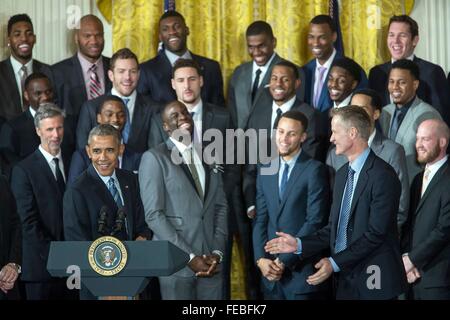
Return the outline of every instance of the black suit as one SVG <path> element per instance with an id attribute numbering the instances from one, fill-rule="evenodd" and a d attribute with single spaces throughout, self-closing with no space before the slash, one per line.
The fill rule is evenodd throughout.
<path id="1" fill-rule="evenodd" d="M 153 116 L 153 112 L 159 108 L 152 103 L 148 98 L 138 93 L 136 99 L 132 119 L 129 138 L 126 146 L 133 152 L 142 153 L 148 149 L 149 145 L 148 139 L 150 134 L 151 119 Z M 77 149 L 84 149 L 87 143 L 89 133 L 91 129 L 97 125 L 97 109 L 110 94 L 109 93 L 95 99 L 87 101 L 84 103 L 80 113 L 76 133 Z"/>
<path id="2" fill-rule="evenodd" d="M 397 216 L 401 187 L 399 180 L 393 168 L 370 151 L 369 155 L 364 164 L 358 178 L 353 195 L 347 233 L 348 246 L 341 252 L 335 254 L 335 244 L 342 200 L 347 178 L 348 164 L 344 165 L 336 174 L 333 192 L 333 201 L 328 225 L 311 236 L 302 237 L 302 257 L 307 258 L 325 249 L 331 249 L 331 257 L 341 270 L 336 275 L 337 280 L 336 299 L 392 299 L 404 292 L 406 285 L 406 278 L 400 252 L 397 228 Z M 368 278 L 374 273 L 373 266 L 378 270 L 379 289 L 369 289 L 368 283 L 374 283 Z"/>
<path id="3" fill-rule="evenodd" d="M 405 236 L 402 242 L 403 246 L 403 252 L 408 252 L 411 261 L 419 271 L 422 276 L 412 286 L 412 298 L 417 299 L 450 299 L 450 191 L 450 169 L 448 159 L 433 177 L 422 197 L 421 196 L 423 172 L 417 175 L 413 181 L 411 188 L 411 199 L 409 219 L 404 232 Z"/>
<path id="4" fill-rule="evenodd" d="M 46 268 L 49 250 L 50 241 L 64 241 L 63 230 L 63 217 L 62 206 L 63 194 L 61 193 L 51 169 L 41 151 L 37 149 L 36 151 L 20 162 L 13 169 L 11 179 L 11 187 L 16 200 L 18 213 L 20 217 L 22 225 L 23 257 L 21 279 L 27 282 L 27 297 L 29 299 L 62 298 L 57 296 L 52 297 L 49 291 L 52 279 Z M 45 293 L 41 290 L 30 295 L 28 284 L 33 283 L 44 283 L 47 288 Z M 63 154 L 65 177 L 70 164 L 70 157 Z"/>
<path id="5" fill-rule="evenodd" d="M 8 120 L 13 118 L 19 115 L 23 112 L 22 108 L 22 104 L 19 88 L 18 88 L 14 72 L 10 58 L 9 58 L 0 62 L 0 91 L 2 99 L 0 103 L 0 115 Z M 47 76 L 52 84 L 54 83 L 54 78 L 50 66 L 33 59 L 33 73 L 40 72 Z"/>
<path id="6" fill-rule="evenodd" d="M 66 111 L 66 113 L 73 116 L 76 123 L 81 108 L 84 102 L 88 100 L 88 94 L 86 91 L 86 86 L 81 65 L 77 55 L 72 56 L 72 57 L 59 62 L 51 66 L 55 81 L 56 94 L 59 106 Z M 112 86 L 108 76 L 108 72 L 110 65 L 110 59 L 102 55 L 104 76 L 105 92 L 110 91 Z"/>
<path id="7" fill-rule="evenodd" d="M 148 96 L 154 101 L 163 104 L 170 102 L 177 99 L 176 94 L 171 85 L 172 73 L 172 66 L 163 49 L 153 58 L 145 62 L 140 65 L 140 76 L 138 86 L 138 92 Z M 225 106 L 225 101 L 223 93 L 223 80 L 219 62 L 200 56 L 196 55 L 191 52 L 192 59 L 196 61 L 201 66 L 204 84 L 201 90 L 202 101 L 221 106 Z"/>
<path id="8" fill-rule="evenodd" d="M 420 71 L 420 83 L 417 92 L 417 96 L 424 101 L 436 108 L 447 122 L 448 124 L 450 114 L 449 105 L 450 101 L 449 90 L 447 86 L 444 71 L 440 66 L 415 56 L 413 61 L 416 63 Z M 369 87 L 377 91 L 380 95 L 384 105 L 390 104 L 390 96 L 388 90 L 388 85 L 389 75 L 392 65 L 390 61 L 376 66 L 371 69 L 369 75 Z"/>
<path id="9" fill-rule="evenodd" d="M 22 241 L 20 221 L 19 217 L 17 214 L 15 199 L 11 191 L 6 178 L 0 175 L 0 254 L 0 271 L 7 263 L 15 263 L 22 266 L 22 247 L 21 243 Z M 6 295 L 2 292 L 0 292 L 0 300 L 5 299 Z"/>
<path id="10" fill-rule="evenodd" d="M 90 165 L 71 186 L 69 186 L 64 197 L 64 227 L 65 239 L 69 241 L 93 241 L 102 235 L 98 231 L 98 223 L 99 213 L 102 207 L 106 206 L 108 214 L 107 221 L 107 229 L 112 232 L 118 207 L 104 182 L 101 179 L 92 165 Z M 128 238 L 123 240 L 134 240 L 138 236 L 143 236 L 150 240 L 152 235 L 145 222 L 142 202 L 140 196 L 139 187 L 137 177 L 132 173 L 125 170 L 117 169 L 115 171 L 120 187 L 123 198 L 126 215 L 126 222 L 128 233 Z"/>

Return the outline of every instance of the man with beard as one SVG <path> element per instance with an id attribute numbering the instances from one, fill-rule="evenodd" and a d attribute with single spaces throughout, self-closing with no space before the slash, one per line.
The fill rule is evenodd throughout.
<path id="1" fill-rule="evenodd" d="M 221 172 L 202 163 L 201 156 L 193 146 L 191 137 L 194 129 L 193 121 L 187 109 L 181 101 L 174 101 L 167 104 L 162 113 L 163 126 L 169 137 L 165 142 L 144 153 L 139 170 L 139 181 L 146 222 L 154 234 L 153 240 L 168 240 L 191 256 L 187 266 L 171 276 L 159 277 L 162 299 L 167 300 L 215 300 L 223 298 L 223 277 L 221 267 L 227 239 L 227 217 L 228 211 L 226 198 L 223 188 Z"/>
<path id="2" fill-rule="evenodd" d="M 139 80 L 138 92 L 148 96 L 154 101 L 163 104 L 170 102 L 177 98 L 175 92 L 171 86 L 172 69 L 175 63 L 179 59 L 191 59 L 197 62 L 201 68 L 204 80 L 204 86 L 202 87 L 201 94 L 203 101 L 220 106 L 224 106 L 225 102 L 223 92 L 223 80 L 220 66 L 218 62 L 205 57 L 194 54 L 187 47 L 187 38 L 190 31 L 183 16 L 179 13 L 175 11 L 167 11 L 159 18 L 159 39 L 163 44 L 163 49 L 159 51 L 155 57 L 141 64 L 141 76 Z"/>
<path id="3" fill-rule="evenodd" d="M 411 188 L 411 202 L 409 219 L 403 241 L 403 261 L 408 280 L 411 285 L 408 298 L 416 300 L 450 300 L 450 194 L 450 170 L 446 151 L 449 143 L 450 133 L 448 126 L 441 120 L 434 119 L 423 121 L 417 130 L 416 141 L 417 159 L 419 163 L 425 165 L 425 170 L 414 178 Z"/>
<path id="4" fill-rule="evenodd" d="M 107 92 L 111 89 L 111 82 L 108 76 L 108 72 L 110 64 L 110 59 L 101 55 L 104 48 L 104 36 L 103 25 L 100 19 L 93 15 L 86 15 L 81 18 L 79 22 L 79 29 L 75 31 L 75 41 L 78 47 L 78 52 L 73 56 L 55 64 L 51 67 L 54 75 L 57 98 L 61 108 L 65 110 L 67 114 L 72 116 L 76 127 L 76 122 L 82 106 L 85 101 L 93 99 Z"/>
<path id="5" fill-rule="evenodd" d="M 35 72 L 40 72 L 44 73 L 52 80 L 52 74 L 48 65 L 42 63 L 32 58 L 32 51 L 36 41 L 32 22 L 29 16 L 25 14 L 19 14 L 13 16 L 9 19 L 7 28 L 8 36 L 8 44 L 11 54 L 9 58 L 0 62 L 0 92 L 3 92 L 0 108 L 0 115 L 8 120 L 20 114 L 27 109 L 28 103 L 24 94 L 24 86 L 26 78 L 31 74 Z"/>

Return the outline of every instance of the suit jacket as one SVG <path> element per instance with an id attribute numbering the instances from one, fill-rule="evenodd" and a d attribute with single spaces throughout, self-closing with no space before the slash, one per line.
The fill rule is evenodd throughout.
<path id="1" fill-rule="evenodd" d="M 55 81 L 56 94 L 59 106 L 66 111 L 66 113 L 73 116 L 75 123 L 77 122 L 81 107 L 88 99 L 88 95 L 86 91 L 86 86 L 80 62 L 76 53 L 74 56 L 59 62 L 51 66 L 52 71 L 54 75 Z M 112 85 L 107 74 L 110 66 L 110 59 L 106 57 L 102 56 L 104 73 L 105 92 L 110 92 Z"/>
<path id="2" fill-rule="evenodd" d="M 0 269 L 8 263 L 16 263 L 20 265 L 22 264 L 22 246 L 21 244 L 22 238 L 20 220 L 17 212 L 15 200 L 8 183 L 6 177 L 0 175 L 0 204 L 1 208 L 0 213 Z"/>
<path id="3" fill-rule="evenodd" d="M 85 149 L 81 149 L 75 151 L 72 156 L 68 179 L 67 180 L 67 185 L 72 185 L 76 180 L 91 164 L 91 162 Z M 138 172 L 140 161 L 142 154 L 133 152 L 126 148 L 122 157 L 121 167 L 120 168 L 134 173 Z"/>
<path id="4" fill-rule="evenodd" d="M 416 97 L 405 116 L 397 132 L 395 140 L 398 144 L 402 145 L 405 151 L 408 176 L 410 184 L 415 176 L 422 170 L 421 166 L 417 163 L 416 156 L 416 150 L 415 146 L 417 129 L 421 122 L 428 119 L 441 119 L 439 112 L 427 103 L 423 102 L 420 98 Z M 391 125 L 396 107 L 395 104 L 389 104 L 383 108 L 379 121 L 382 131 L 385 136 L 389 137 Z"/>
<path id="5" fill-rule="evenodd" d="M 313 106 L 314 96 L 315 70 L 316 70 L 316 59 L 313 59 L 306 64 L 302 68 L 305 74 L 305 83 L 304 81 L 305 92 L 306 92 L 304 101 L 308 104 L 323 113 L 333 107 L 333 102 L 330 97 L 327 85 L 327 81 L 331 67 L 327 71 L 327 73 L 324 78 L 324 84 L 322 88 L 317 106 Z M 360 89 L 368 87 L 368 82 L 367 77 L 361 66 L 360 68 L 361 80 L 358 85 L 356 89 Z M 343 57 L 336 53 L 334 60 L 341 57 Z"/>
<path id="6" fill-rule="evenodd" d="M 36 151 L 20 162 L 13 168 L 11 180 L 11 187 L 17 203 L 17 210 L 21 220 L 22 226 L 23 259 L 22 266 L 22 280 L 27 281 L 38 281 L 42 282 L 50 280 L 50 275 L 46 268 L 50 243 L 52 241 L 63 241 L 63 218 L 62 205 L 63 195 L 59 189 L 55 178 L 48 163 L 38 148 Z M 70 158 L 63 154 L 63 160 L 65 172 L 67 178 Z"/>
<path id="7" fill-rule="evenodd" d="M 68 187 L 64 197 L 64 227 L 65 239 L 69 241 L 93 241 L 102 235 L 98 231 L 98 221 L 99 213 L 102 207 L 106 206 L 108 214 L 107 220 L 107 229 L 112 232 L 118 207 L 104 182 L 100 178 L 94 167 L 90 165 L 71 186 Z M 117 169 L 115 171 L 123 199 L 126 216 L 126 225 L 128 232 L 128 241 L 134 240 L 139 236 L 143 236 L 150 241 L 152 234 L 145 223 L 144 214 L 137 178 L 134 174 L 125 170 Z"/>
<path id="8" fill-rule="evenodd" d="M 347 178 L 348 164 L 344 165 L 336 174 L 335 184 L 333 190 L 333 200 L 328 225 L 313 235 L 301 238 L 302 244 L 302 257 L 306 258 L 326 248 L 331 248 L 331 256 L 340 269 L 337 278 L 336 299 L 392 299 L 403 293 L 406 287 L 406 277 L 400 252 L 400 247 L 397 230 L 397 215 L 401 190 L 399 179 L 391 166 L 376 156 L 371 150 L 361 170 L 353 195 L 349 222 L 347 229 L 348 248 L 335 254 L 335 243 L 343 195 Z M 369 289 L 367 283 L 371 281 L 369 277 L 374 273 L 373 266 L 377 266 L 380 289 Z"/>
<path id="9" fill-rule="evenodd" d="M 376 130 L 374 138 L 370 147 L 374 154 L 392 166 L 399 178 L 401 185 L 401 195 L 397 218 L 398 231 L 400 232 L 408 217 L 409 201 L 409 182 L 406 164 L 406 159 L 405 152 L 402 146 L 383 136 L 383 135 L 380 131 Z M 335 150 L 335 146 L 329 151 L 326 163 L 329 166 L 333 169 L 333 179 L 334 177 L 334 173 L 344 166 L 348 161 L 344 155 L 336 155 Z"/>
<path id="10" fill-rule="evenodd" d="M 143 153 L 149 148 L 148 139 L 150 132 L 151 119 L 153 115 L 154 110 L 158 109 L 148 98 L 138 93 L 136 98 L 131 125 L 129 139 L 126 146 L 132 151 L 139 153 Z M 97 109 L 110 94 L 110 93 L 85 102 L 82 107 L 79 117 L 76 133 L 77 149 L 84 149 L 87 143 L 89 133 L 91 129 L 97 125 Z"/>
<path id="11" fill-rule="evenodd" d="M 0 93 L 2 93 L 2 100 L 0 104 L 0 116 L 2 116 L 8 120 L 13 118 L 19 115 L 23 112 L 22 107 L 22 102 L 19 89 L 17 85 L 16 80 L 10 58 L 8 58 L 0 62 Z M 49 66 L 37 60 L 33 59 L 33 72 L 40 72 L 45 74 L 50 79 L 51 83 L 55 83 L 52 72 Z"/>
<path id="12" fill-rule="evenodd" d="M 411 187 L 411 199 L 410 214 L 403 241 L 403 252 L 408 252 L 412 262 L 418 269 L 421 275 L 420 281 L 423 288 L 450 287 L 450 212 L 450 194 L 448 191 L 450 187 L 450 171 L 448 159 L 437 172 L 429 183 L 425 192 L 421 198 L 423 172 L 416 176 Z"/>
<path id="13" fill-rule="evenodd" d="M 188 254 L 192 253 L 196 255 L 211 254 L 213 250 L 219 250 L 224 254 L 227 237 L 227 206 L 226 199 L 222 184 L 222 177 L 220 173 L 205 165 L 205 192 L 204 201 L 198 196 L 192 176 L 186 164 L 182 163 L 178 165 L 172 161 L 172 154 L 181 156 L 172 141 L 168 139 L 166 142 L 144 153 L 139 170 L 139 180 L 146 221 L 154 233 L 154 240 L 168 240 Z M 188 266 L 173 274 L 182 277 L 191 277 L 195 274 Z"/>
<path id="14" fill-rule="evenodd" d="M 414 56 L 414 61 L 420 69 L 420 83 L 417 92 L 417 96 L 422 100 L 437 109 L 446 120 L 450 114 L 449 109 L 450 97 L 448 88 L 446 84 L 445 74 L 442 68 L 438 65 Z M 389 74 L 391 69 L 392 63 L 387 61 L 386 63 L 373 67 L 369 73 L 369 87 L 377 91 L 383 100 L 383 105 L 387 105 L 391 103 L 388 87 Z"/>
<path id="15" fill-rule="evenodd" d="M 256 106 L 269 104 L 273 100 L 268 90 L 265 90 L 265 86 L 270 83 L 271 72 L 274 65 L 284 59 L 277 54 L 276 53 L 260 83 L 253 102 L 251 98 L 252 86 L 253 61 L 247 62 L 240 65 L 235 69 L 230 79 L 229 84 L 227 102 L 233 123 L 234 127 L 246 129 L 249 116 L 253 114 Z M 296 94 L 299 100 L 303 101 L 305 94 L 304 87 L 302 84 L 298 89 Z M 303 71 L 298 67 L 301 83 L 304 83 L 304 79 L 305 77 Z"/>
<path id="16" fill-rule="evenodd" d="M 327 170 L 324 164 L 310 158 L 306 153 L 302 150 L 292 170 L 284 193 L 280 201 L 279 190 L 279 171 L 274 174 L 264 174 L 259 167 L 257 181 L 256 217 L 253 222 L 253 244 L 255 261 L 261 258 L 275 259 L 264 251 L 264 245 L 270 240 L 277 237 L 275 232 L 282 231 L 300 237 L 310 235 L 325 226 L 328 219 L 330 199 Z M 315 272 L 314 265 L 318 258 L 310 258 L 299 263 L 298 256 L 292 253 L 290 254 L 279 254 L 279 258 L 285 265 L 286 269 L 279 283 L 287 291 L 299 294 L 303 294 L 323 289 L 323 286 L 312 286 L 306 283 L 306 278 Z M 276 284 L 263 277 L 263 283 L 270 290 Z M 279 167 L 280 160 L 278 156 L 271 164 L 275 168 Z M 269 170 L 269 165 L 263 165 L 262 168 Z"/>
<path id="17" fill-rule="evenodd" d="M 37 135 L 33 117 L 28 109 L 16 117 L 5 123 L 0 133 L 0 152 L 2 152 L 5 160 L 5 174 L 9 177 L 13 166 L 18 162 L 33 153 L 38 147 L 40 143 L 40 139 Z M 70 115 L 66 115 L 64 122 L 64 136 L 61 148 L 65 154 L 70 155 L 72 154 L 75 148 L 75 137 L 72 119 Z"/>
<path id="18" fill-rule="evenodd" d="M 163 49 L 153 58 L 145 62 L 140 65 L 140 76 L 137 91 L 142 94 L 146 95 L 156 102 L 163 104 L 170 102 L 177 99 L 176 94 L 171 85 L 172 73 L 172 66 Z M 203 101 L 221 106 L 225 105 L 223 90 L 223 80 L 219 62 L 191 53 L 192 59 L 196 61 L 201 67 L 204 83 L 200 93 Z"/>

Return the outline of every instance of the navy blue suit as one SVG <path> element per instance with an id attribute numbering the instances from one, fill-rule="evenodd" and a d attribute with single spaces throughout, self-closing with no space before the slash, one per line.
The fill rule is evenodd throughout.
<path id="1" fill-rule="evenodd" d="M 68 187 L 64 197 L 64 227 L 65 239 L 71 241 L 92 241 L 101 236 L 98 232 L 98 221 L 99 213 L 102 207 L 106 206 L 108 215 L 107 220 L 107 229 L 112 230 L 118 208 L 109 190 L 92 165 L 90 165 L 71 186 Z M 126 213 L 126 222 L 128 233 L 128 240 L 135 240 L 137 236 L 142 236 L 150 240 L 152 235 L 145 222 L 142 202 L 140 197 L 139 186 L 137 178 L 134 174 L 125 170 L 115 169 L 116 176 L 119 183 L 124 203 L 124 209 Z"/>
<path id="2" fill-rule="evenodd" d="M 348 247 L 340 252 L 335 254 L 335 243 L 343 195 L 347 178 L 348 163 L 337 171 L 333 191 L 333 201 L 328 225 L 311 236 L 302 237 L 302 258 L 306 258 L 325 249 L 331 249 L 331 256 L 341 270 L 336 275 L 336 299 L 394 299 L 406 290 L 406 277 L 401 257 L 397 226 L 397 215 L 401 190 L 400 182 L 393 168 L 370 151 L 360 173 L 353 195 L 349 220 L 347 228 L 347 235 Z M 368 288 L 369 277 L 374 273 L 373 266 L 377 267 L 380 284 L 379 289 L 372 289 Z"/>
<path id="3" fill-rule="evenodd" d="M 316 67 L 316 59 L 315 58 L 302 67 L 305 73 L 305 102 L 321 112 L 324 112 L 328 110 L 333 107 L 333 102 L 330 97 L 327 85 L 328 78 L 331 67 L 327 70 L 327 73 L 324 78 L 325 79 L 317 106 L 313 106 L 314 94 L 315 73 Z M 361 67 L 361 80 L 356 89 L 366 88 L 368 85 L 367 77 L 363 69 Z M 339 54 L 336 54 L 334 61 L 335 59 L 340 58 Z"/>
<path id="4" fill-rule="evenodd" d="M 81 149 L 75 151 L 72 156 L 71 164 L 69 170 L 68 185 L 72 185 L 77 178 L 81 175 L 81 173 L 87 169 L 91 163 L 91 162 L 85 149 Z M 139 168 L 140 161 L 142 154 L 133 152 L 125 148 L 125 150 L 122 158 L 121 169 L 133 172 L 137 172 Z"/>
<path id="5" fill-rule="evenodd" d="M 163 104 L 170 102 L 177 99 L 176 94 L 171 85 L 172 73 L 172 66 L 163 49 L 153 58 L 145 62 L 140 65 L 140 76 L 137 91 L 149 97 L 154 101 Z M 201 90 L 201 96 L 203 101 L 220 106 L 225 106 L 225 101 L 223 91 L 223 80 L 219 62 L 200 56 L 196 55 L 191 52 L 192 59 L 196 61 L 201 66 L 204 84 Z"/>
<path id="6" fill-rule="evenodd" d="M 300 237 L 309 235 L 317 231 L 325 225 L 328 219 L 329 211 L 329 190 L 327 169 L 325 165 L 311 158 L 306 152 L 302 151 L 291 171 L 285 191 L 280 201 L 279 190 L 279 171 L 275 174 L 262 174 L 261 168 L 267 169 L 268 165 L 261 166 L 258 171 L 257 182 L 256 213 L 253 230 L 253 244 L 255 261 L 261 258 L 275 259 L 264 251 L 264 245 L 270 240 L 276 237 L 275 231 L 282 231 Z M 297 295 L 302 295 L 319 291 L 326 289 L 326 284 L 318 286 L 312 286 L 306 283 L 306 278 L 315 272 L 314 263 L 318 261 L 317 257 L 313 257 L 306 260 L 300 261 L 297 255 L 292 254 L 279 254 L 279 258 L 285 265 L 285 270 L 280 282 L 271 282 L 263 277 L 263 284 L 266 291 L 273 291 L 274 286 L 281 286 L 286 299 L 295 299 Z M 278 156 L 271 164 L 276 167 L 279 163 Z"/>
<path id="7" fill-rule="evenodd" d="M 413 61 L 416 63 L 419 68 L 420 74 L 420 80 L 419 87 L 417 91 L 417 96 L 424 101 L 436 108 L 441 114 L 445 120 L 449 123 L 450 110 L 448 110 L 450 101 L 449 90 L 446 84 L 446 79 L 444 71 L 440 66 L 415 56 Z M 384 105 L 390 104 L 390 96 L 388 90 L 388 83 L 390 70 L 392 65 L 390 61 L 383 64 L 378 65 L 372 68 L 369 73 L 369 87 L 373 89 L 379 93 Z"/>

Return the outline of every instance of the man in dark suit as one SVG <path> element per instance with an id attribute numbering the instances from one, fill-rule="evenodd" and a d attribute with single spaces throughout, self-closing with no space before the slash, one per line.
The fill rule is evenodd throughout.
<path id="1" fill-rule="evenodd" d="M 122 230 L 116 230 L 115 236 L 122 240 L 150 240 L 152 235 L 145 222 L 143 208 L 137 178 L 133 173 L 116 167 L 119 155 L 124 150 L 119 131 L 109 124 L 101 124 L 91 129 L 86 150 L 92 163 L 68 189 L 64 197 L 64 231 L 66 240 L 75 241 L 92 241 L 103 235 L 114 232 L 116 225 L 118 209 L 123 207 L 125 214 Z M 99 213 L 103 207 L 106 207 L 107 216 L 105 220 L 105 230 L 110 231 L 103 234 L 99 230 Z"/>
<path id="2" fill-rule="evenodd" d="M 405 290 L 406 278 L 401 258 L 397 227 L 397 216 L 401 187 L 397 175 L 391 166 L 376 156 L 368 147 L 368 139 L 370 135 L 371 121 L 367 113 L 359 107 L 350 106 L 333 110 L 331 141 L 336 145 L 336 154 L 345 154 L 350 162 L 337 172 L 333 193 L 333 201 L 328 225 L 314 234 L 306 237 L 296 238 L 286 233 L 277 233 L 280 237 L 269 241 L 266 246 L 266 251 L 272 254 L 294 252 L 306 258 L 325 249 L 330 249 L 331 256 L 320 260 L 315 266 L 319 270 L 307 279 L 309 285 L 318 285 L 335 273 L 337 299 L 394 299 Z"/>
<path id="3" fill-rule="evenodd" d="M 249 25 L 246 31 L 246 35 L 247 49 L 252 61 L 241 64 L 234 71 L 230 79 L 228 91 L 227 103 L 235 127 L 243 129 L 247 128 L 248 117 L 253 114 L 258 106 L 262 104 L 270 103 L 272 99 L 265 88 L 269 82 L 271 71 L 274 65 L 284 59 L 278 55 L 275 51 L 277 41 L 273 34 L 272 27 L 264 21 L 256 21 Z M 303 86 L 299 86 L 296 95 L 302 101 L 304 97 L 304 91 Z M 304 76 L 303 71 L 299 69 L 299 77 L 301 82 L 303 82 Z"/>
<path id="4" fill-rule="evenodd" d="M 119 97 L 113 96 L 108 96 L 104 102 L 99 106 L 96 112 L 97 114 L 97 124 L 107 124 L 111 125 L 121 133 L 126 123 L 126 114 L 124 102 Z M 80 175 L 84 171 L 88 168 L 91 162 L 86 149 L 75 150 L 73 154 L 70 167 L 68 181 L 68 185 L 71 185 Z M 124 148 L 123 152 L 119 152 L 118 159 L 118 168 L 137 173 L 140 163 L 141 153 L 136 153 L 129 150 L 124 143 Z"/>
<path id="5" fill-rule="evenodd" d="M 1 233 L 0 242 L 0 300 L 12 299 L 14 294 L 14 287 L 19 275 L 21 271 L 22 247 L 20 219 L 17 213 L 16 205 L 14 197 L 11 191 L 7 180 L 4 176 L 0 175 L 0 235 Z"/>
<path id="6" fill-rule="evenodd" d="M 110 59 L 101 55 L 104 48 L 104 36 L 103 25 L 100 19 L 93 15 L 86 15 L 79 20 L 79 28 L 75 33 L 75 41 L 78 47 L 78 52 L 72 57 L 54 64 L 51 68 L 54 75 L 57 100 L 61 108 L 65 110 L 67 114 L 72 116 L 75 123 L 75 127 L 82 106 L 85 101 L 93 99 L 111 90 L 111 83 L 107 74 L 110 67 Z"/>
<path id="7" fill-rule="evenodd" d="M 450 170 L 446 151 L 449 143 L 450 133 L 448 126 L 441 120 L 432 119 L 422 122 L 417 131 L 417 140 L 416 145 L 418 162 L 425 164 L 425 170 L 416 176 L 411 187 L 411 202 L 409 219 L 403 241 L 403 261 L 408 280 L 411 285 L 408 298 L 418 300 L 450 300 L 450 294 L 450 192 Z"/>
<path id="8" fill-rule="evenodd" d="M 140 76 L 140 70 L 137 56 L 130 49 L 124 48 L 119 50 L 112 56 L 110 68 L 108 75 L 113 84 L 111 91 L 97 98 L 85 102 L 81 109 L 76 132 L 77 144 L 77 149 L 84 149 L 86 145 L 88 136 L 91 129 L 97 125 L 97 109 L 109 95 L 113 95 L 121 98 L 126 106 L 126 123 L 122 132 L 123 141 L 131 151 L 139 153 L 145 152 L 149 146 L 148 141 L 153 112 L 158 109 L 151 100 L 136 91 L 138 80 Z"/>
<path id="9" fill-rule="evenodd" d="M 163 49 L 158 52 L 157 56 L 141 64 L 141 74 L 138 86 L 138 92 L 148 96 L 154 101 L 163 104 L 176 100 L 176 95 L 171 86 L 172 67 L 179 58 L 195 60 L 200 66 L 204 79 L 204 85 L 202 88 L 201 94 L 203 101 L 224 107 L 225 103 L 223 92 L 223 80 L 219 62 L 192 53 L 187 47 L 187 38 L 189 31 L 184 18 L 181 14 L 175 11 L 167 11 L 160 17 L 159 24 L 159 39 L 163 44 Z"/>
<path id="10" fill-rule="evenodd" d="M 409 182 L 406 164 L 406 158 L 404 148 L 400 145 L 384 136 L 380 130 L 376 128 L 376 122 L 379 118 L 382 110 L 381 99 L 377 92 L 371 89 L 362 89 L 354 92 L 350 104 L 356 106 L 363 108 L 368 114 L 372 121 L 371 132 L 368 141 L 368 145 L 375 154 L 377 156 L 392 166 L 396 172 L 401 183 L 401 190 L 400 204 L 398 212 L 397 221 L 398 230 L 400 235 L 403 226 L 407 220 L 409 204 Z M 326 164 L 333 168 L 332 181 L 334 181 L 334 174 L 343 166 L 348 162 L 347 158 L 343 155 L 336 155 L 336 149 L 334 146 L 328 153 Z"/>
<path id="11" fill-rule="evenodd" d="M 2 101 L 0 104 L 0 115 L 8 120 L 21 114 L 26 108 L 28 104 L 23 94 L 23 90 L 25 79 L 34 72 L 40 72 L 44 73 L 52 80 L 52 74 L 49 66 L 38 61 L 32 58 L 32 52 L 36 39 L 32 22 L 29 16 L 25 14 L 19 14 L 11 17 L 8 22 L 8 47 L 10 48 L 11 56 L 5 60 L 0 62 L 0 92 L 2 92 Z"/>
<path id="12" fill-rule="evenodd" d="M 326 83 L 329 78 L 329 74 L 332 64 L 336 58 L 340 57 L 340 54 L 335 50 L 334 45 L 337 39 L 336 25 L 332 18 L 327 15 L 318 15 L 310 21 L 308 37 L 308 46 L 312 54 L 315 58 L 302 67 L 306 77 L 304 82 L 305 92 L 305 97 L 304 101 L 321 112 L 324 113 L 333 107 L 333 102 L 330 97 Z M 367 85 L 367 78 L 363 69 L 359 66 L 361 78 L 358 88 L 365 88 Z"/>
<path id="13" fill-rule="evenodd" d="M 12 168 L 18 161 L 22 160 L 36 150 L 40 143 L 40 139 L 36 133 L 36 128 L 34 124 L 34 117 L 40 105 L 49 102 L 53 102 L 53 90 L 50 81 L 47 76 L 39 72 L 35 72 L 26 79 L 24 86 L 24 95 L 29 105 L 26 111 L 11 120 L 7 121 L 0 132 L 0 149 L 7 163 L 8 168 L 5 168 L 9 175 Z"/>
<path id="14" fill-rule="evenodd" d="M 18 213 L 22 224 L 22 237 L 23 249 L 22 272 L 21 278 L 25 283 L 27 299 L 32 300 L 62 299 L 68 296 L 65 279 L 52 278 L 47 270 L 47 260 L 51 241 L 64 241 L 62 203 L 70 156 L 61 152 L 61 144 L 64 133 L 64 119 L 62 110 L 55 105 L 50 103 L 41 106 L 35 116 L 36 131 L 41 141 L 39 148 L 33 153 L 13 167 L 11 182 L 12 190 L 16 200 Z"/>
<path id="15" fill-rule="evenodd" d="M 392 63 L 401 59 L 408 59 L 414 61 L 419 68 L 420 74 L 420 83 L 417 92 L 418 97 L 438 110 L 443 118 L 448 122 L 450 114 L 449 106 L 450 102 L 450 96 L 448 88 L 446 85 L 445 73 L 441 67 L 428 61 L 421 59 L 414 55 L 415 48 L 419 41 L 419 28 L 417 22 L 407 15 L 392 16 L 389 23 L 387 42 L 387 46 L 391 55 L 391 61 L 376 66 L 371 69 L 369 73 L 369 86 L 380 94 L 383 100 L 383 105 L 387 105 L 391 103 L 391 98 L 388 89 L 388 81 Z"/>
<path id="16" fill-rule="evenodd" d="M 321 229 L 327 223 L 329 211 L 329 189 L 327 171 L 325 165 L 311 158 L 302 148 L 302 144 L 306 139 L 307 118 L 300 111 L 286 111 L 279 120 L 276 133 L 276 141 L 279 157 L 275 157 L 270 164 L 261 166 L 258 171 L 257 187 L 256 215 L 253 225 L 253 244 L 255 261 L 263 276 L 263 286 L 266 299 L 297 300 L 304 300 L 326 298 L 323 294 L 326 286 L 313 286 L 306 283 L 306 279 L 314 270 L 313 265 L 318 260 L 311 259 L 300 262 L 295 254 L 282 254 L 277 257 L 265 253 L 264 246 L 267 241 L 276 237 L 275 231 L 281 231 L 301 237 L 309 235 Z M 265 170 L 271 170 L 273 174 L 268 174 Z"/>

